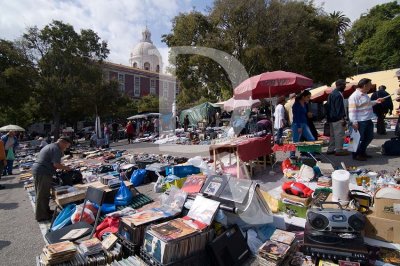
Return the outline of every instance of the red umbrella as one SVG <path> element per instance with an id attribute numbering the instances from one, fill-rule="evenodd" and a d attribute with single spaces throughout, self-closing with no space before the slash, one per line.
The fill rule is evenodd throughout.
<path id="1" fill-rule="evenodd" d="M 274 71 L 272 72 L 266 72 L 256 76 L 251 77 L 243 82 L 236 88 L 234 90 L 234 97 L 237 99 L 249 99 L 251 96 L 253 99 L 268 98 L 278 96 L 287 95 L 291 93 L 300 92 L 300 91 L 310 87 L 313 85 L 313 81 L 310 79 L 301 75 L 295 73 L 282 71 Z"/>

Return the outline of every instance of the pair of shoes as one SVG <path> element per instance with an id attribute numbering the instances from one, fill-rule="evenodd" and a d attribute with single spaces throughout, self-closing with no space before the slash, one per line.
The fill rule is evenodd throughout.
<path id="1" fill-rule="evenodd" d="M 335 154 L 335 151 L 327 151 L 326 153 L 327 155 L 331 155 Z"/>
<path id="2" fill-rule="evenodd" d="M 362 155 L 366 158 L 373 158 L 373 156 L 366 154 Z"/>
<path id="3" fill-rule="evenodd" d="M 3 189 L 7 188 L 3 185 L 0 185 L 0 190 Z"/>
<path id="4" fill-rule="evenodd" d="M 353 160 L 362 161 L 367 161 L 367 158 L 366 157 L 361 155 L 358 155 L 354 157 Z"/>
<path id="5" fill-rule="evenodd" d="M 350 152 L 349 152 L 345 150 L 340 150 L 342 151 L 337 151 L 335 152 L 335 156 L 346 156 L 350 155 Z"/>

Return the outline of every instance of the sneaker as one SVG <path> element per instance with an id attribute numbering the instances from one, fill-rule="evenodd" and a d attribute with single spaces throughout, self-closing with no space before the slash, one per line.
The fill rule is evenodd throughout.
<path id="1" fill-rule="evenodd" d="M 353 158 L 353 160 L 362 161 L 367 161 L 367 158 L 366 157 L 361 155 L 357 155 L 357 156 Z"/>
<path id="2" fill-rule="evenodd" d="M 327 151 L 326 153 L 327 155 L 331 155 L 335 154 L 335 151 Z"/>
<path id="3" fill-rule="evenodd" d="M 339 151 L 335 152 L 335 156 L 346 156 L 350 155 L 350 152 L 349 152 L 345 150 L 341 150 L 343 151 Z"/>
<path id="4" fill-rule="evenodd" d="M 366 154 L 362 155 L 367 158 L 373 158 L 373 156 Z"/>

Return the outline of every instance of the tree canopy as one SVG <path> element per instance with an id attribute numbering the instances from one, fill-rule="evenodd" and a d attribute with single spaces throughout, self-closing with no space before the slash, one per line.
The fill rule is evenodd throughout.
<path id="1" fill-rule="evenodd" d="M 217 49 L 232 55 L 243 64 L 250 76 L 259 74 L 266 71 L 282 70 L 296 72 L 312 78 L 316 83 L 328 83 L 347 74 L 346 59 L 341 37 L 349 25 L 349 20 L 340 11 L 330 15 L 315 7 L 312 2 L 251 0 L 247 1 L 233 0 L 217 0 L 207 14 L 203 14 L 194 10 L 188 13 L 181 13 L 173 19 L 171 32 L 163 36 L 163 41 L 170 47 L 186 45 L 197 46 L 203 46 Z M 190 97 L 194 95 L 202 95 L 204 101 L 225 100 L 232 96 L 232 85 L 223 68 L 210 58 L 197 55 L 178 55 L 175 61 L 171 62 L 173 71 L 181 83 L 181 94 L 178 98 L 178 104 L 181 109 L 199 102 L 199 97 Z"/>

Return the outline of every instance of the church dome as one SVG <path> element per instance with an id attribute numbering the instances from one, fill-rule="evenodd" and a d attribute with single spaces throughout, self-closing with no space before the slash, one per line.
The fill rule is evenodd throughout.
<path id="1" fill-rule="evenodd" d="M 131 66 L 137 68 L 155 72 L 162 72 L 162 59 L 161 55 L 155 45 L 152 43 L 150 31 L 146 28 L 142 33 L 142 40 L 133 48 L 131 53 L 129 62 Z"/>

